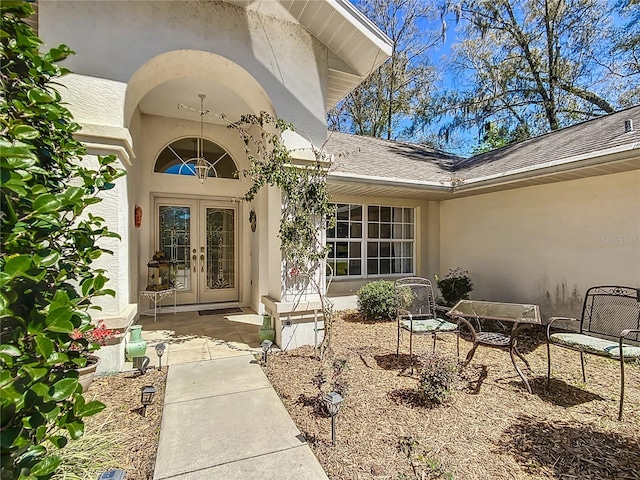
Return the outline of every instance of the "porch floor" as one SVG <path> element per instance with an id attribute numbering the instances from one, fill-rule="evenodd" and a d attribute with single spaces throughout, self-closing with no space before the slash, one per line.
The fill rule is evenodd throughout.
<path id="1" fill-rule="evenodd" d="M 158 365 L 158 358 L 155 351 L 155 344 L 164 343 L 166 347 L 162 360 L 162 365 L 176 365 L 213 359 L 237 356 L 249 353 L 262 353 L 257 336 L 262 324 L 262 317 L 249 308 L 242 308 L 242 313 L 199 315 L 198 311 L 180 311 L 173 313 L 173 307 L 163 307 L 163 312 L 157 315 L 157 322 L 150 316 L 140 316 L 136 323 L 143 326 L 142 336 L 147 342 L 146 356 L 150 358 L 150 365 Z M 124 369 L 132 368 L 131 362 L 126 362 Z"/>

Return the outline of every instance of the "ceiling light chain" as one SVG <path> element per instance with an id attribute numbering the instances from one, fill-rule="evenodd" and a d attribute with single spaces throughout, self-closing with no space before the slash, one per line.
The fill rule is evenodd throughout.
<path id="1" fill-rule="evenodd" d="M 183 104 L 178 104 L 178 109 L 183 108 L 200 113 L 200 134 L 197 140 L 196 157 L 185 161 L 179 157 L 183 164 L 194 164 L 195 172 L 196 176 L 202 185 L 211 171 L 217 178 L 217 172 L 213 164 L 207 161 L 204 155 L 204 114 L 210 114 L 210 112 L 204 109 L 204 100 L 207 96 L 201 92 L 198 96 L 200 97 L 200 109 L 198 110 Z"/>

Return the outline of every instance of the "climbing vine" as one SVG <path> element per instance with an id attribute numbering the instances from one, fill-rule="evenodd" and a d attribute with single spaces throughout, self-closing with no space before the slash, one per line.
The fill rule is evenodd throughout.
<path id="1" fill-rule="evenodd" d="M 332 227 L 335 207 L 331 205 L 327 184 L 327 178 L 329 163 L 323 150 L 312 147 L 315 160 L 305 163 L 294 163 L 291 152 L 282 141 L 282 134 L 287 131 L 295 131 L 294 126 L 263 112 L 258 115 L 243 115 L 238 122 L 230 123 L 229 127 L 236 130 L 244 142 L 246 153 L 250 162 L 250 167 L 241 173 L 254 182 L 243 198 L 251 202 L 264 186 L 277 186 L 282 192 L 282 209 L 279 231 L 282 252 L 286 262 L 289 276 L 305 277 L 320 297 L 325 323 L 325 335 L 321 347 L 321 355 L 329 347 L 331 336 L 332 305 L 326 297 L 325 290 L 318 280 L 320 270 L 327 267 L 326 259 L 329 251 L 323 240 L 323 230 Z M 252 131 L 258 130 L 260 135 L 252 135 Z"/>

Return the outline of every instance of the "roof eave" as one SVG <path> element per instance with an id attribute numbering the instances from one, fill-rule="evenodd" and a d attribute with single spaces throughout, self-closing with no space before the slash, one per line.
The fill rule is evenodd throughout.
<path id="1" fill-rule="evenodd" d="M 640 141 L 624 145 L 559 160 L 490 175 L 468 179 L 463 179 L 454 186 L 454 193 L 462 193 L 496 187 L 527 180 L 531 180 L 594 166 L 604 165 L 636 159 L 640 159 Z"/>
<path id="2" fill-rule="evenodd" d="M 380 185 L 392 187 L 400 187 L 433 191 L 442 192 L 450 192 L 452 184 L 451 181 L 428 181 L 404 179 L 395 179 L 383 177 L 362 175 L 350 173 L 338 172 L 330 172 L 328 176 L 328 182 L 343 183 L 354 183 L 361 184 Z"/>

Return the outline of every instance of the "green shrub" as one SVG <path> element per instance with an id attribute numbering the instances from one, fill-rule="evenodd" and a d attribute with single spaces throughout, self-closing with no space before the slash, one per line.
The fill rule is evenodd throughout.
<path id="1" fill-rule="evenodd" d="M 377 280 L 369 283 L 361 287 L 357 292 L 358 302 L 358 308 L 362 316 L 369 320 L 382 321 L 395 319 L 396 315 L 396 294 L 394 290 L 394 282 L 385 280 Z M 407 286 L 406 290 L 400 290 L 400 295 L 403 297 L 402 304 L 409 304 L 411 292 Z"/>
<path id="2" fill-rule="evenodd" d="M 417 395 L 420 402 L 426 405 L 438 405 L 447 402 L 451 397 L 453 392 L 452 388 L 457 377 L 458 369 L 457 359 L 441 354 L 434 353 L 423 355 L 420 359 L 421 368 L 419 373 L 419 377 L 417 391 Z"/>
<path id="3" fill-rule="evenodd" d="M 468 299 L 470 293 L 473 289 L 473 284 L 469 276 L 469 272 L 458 267 L 454 269 L 449 269 L 448 273 L 442 278 L 440 278 L 435 274 L 435 279 L 442 294 L 442 304 L 449 306 L 453 306 L 459 301 L 463 299 Z"/>
<path id="4" fill-rule="evenodd" d="M 25 1 L 5 1 L 0 3 L 2 26 L 0 57 L 0 175 L 0 235 L 3 241 L 0 256 L 0 383 L 2 387 L 0 410 L 2 419 L 0 476 L 3 480 L 49 478 L 62 462 L 58 451 L 84 434 L 84 418 L 100 412 L 104 407 L 102 403 L 83 398 L 76 368 L 86 365 L 87 359 L 82 350 L 98 349 L 99 345 L 85 338 L 73 339 L 74 332 L 83 334 L 93 329 L 88 311 L 95 297 L 115 294 L 106 285 L 105 271 L 91 267 L 92 262 L 108 251 L 100 246 L 100 239 L 118 236 L 103 225 L 104 220 L 87 211 L 87 207 L 101 201 L 99 193 L 114 187 L 114 181 L 124 173 L 115 167 L 116 156 L 101 157 L 91 162 L 85 161 L 86 149 L 73 136 L 79 129 L 54 87 L 58 78 L 69 71 L 56 65 L 73 52 L 65 44 L 42 52 L 42 42 L 23 20 L 33 14 L 33 8 Z"/>

